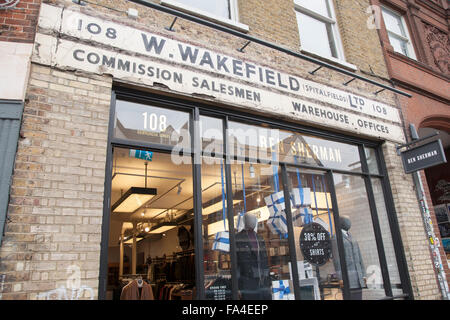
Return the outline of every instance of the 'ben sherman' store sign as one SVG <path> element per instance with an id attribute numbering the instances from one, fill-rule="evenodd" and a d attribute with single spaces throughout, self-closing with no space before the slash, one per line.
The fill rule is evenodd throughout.
<path id="1" fill-rule="evenodd" d="M 279 115 L 395 141 L 404 141 L 398 110 L 390 106 L 340 90 L 244 61 L 140 30 L 62 8 L 42 4 L 39 20 L 40 33 L 36 36 L 33 61 L 54 66 L 75 68 L 90 72 L 112 74 L 115 78 L 150 85 L 157 83 L 163 84 L 171 90 L 186 94 L 200 94 L 227 103 Z M 43 34 L 56 32 L 69 36 L 65 39 L 57 39 L 52 35 Z M 333 107 L 312 103 L 303 99 L 304 97 L 329 104 Z M 83 44 L 75 39 L 84 40 Z"/>

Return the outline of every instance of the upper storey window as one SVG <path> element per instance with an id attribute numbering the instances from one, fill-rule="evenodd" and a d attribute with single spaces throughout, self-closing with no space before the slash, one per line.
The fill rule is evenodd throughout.
<path id="1" fill-rule="evenodd" d="M 169 6 L 179 10 L 212 20 L 221 24 L 224 24 L 233 27 L 242 31 L 248 31 L 248 26 L 245 25 L 238 22 L 238 15 L 237 0 L 216 0 L 212 1 L 198 0 L 161 0 L 161 4 Z"/>
<path id="2" fill-rule="evenodd" d="M 296 15 L 299 28 L 301 49 L 328 58 L 332 58 L 343 61 L 344 56 L 337 25 L 332 1 L 328 0 L 294 0 Z"/>
<path id="3" fill-rule="evenodd" d="M 404 18 L 399 14 L 389 9 L 383 7 L 382 12 L 384 21 L 387 31 L 390 43 L 393 47 L 394 51 L 402 54 L 410 58 L 415 59 L 416 58 L 412 44 Z"/>

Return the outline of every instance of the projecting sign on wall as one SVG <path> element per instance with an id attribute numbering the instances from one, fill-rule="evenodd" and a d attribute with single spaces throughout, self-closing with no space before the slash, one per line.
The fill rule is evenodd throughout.
<path id="1" fill-rule="evenodd" d="M 402 160 L 404 168 L 406 173 L 411 173 L 420 170 L 428 168 L 434 166 L 447 162 L 446 159 L 442 144 L 440 139 L 433 141 L 428 143 L 408 150 L 401 153 Z"/>

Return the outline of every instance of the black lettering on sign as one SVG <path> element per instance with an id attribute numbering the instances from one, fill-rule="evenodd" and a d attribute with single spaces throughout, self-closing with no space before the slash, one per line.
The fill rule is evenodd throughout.
<path id="1" fill-rule="evenodd" d="M 182 60 L 186 62 L 189 58 L 190 63 L 195 64 L 196 62 L 199 50 L 196 48 L 193 53 L 192 50 L 193 49 L 189 46 L 184 46 L 180 44 L 178 46 Z"/>
<path id="2" fill-rule="evenodd" d="M 157 53 L 155 54 L 160 54 L 162 50 L 164 47 L 166 40 L 164 39 L 160 39 L 159 44 L 157 38 L 153 36 L 152 35 L 150 39 L 149 40 L 146 34 L 142 33 L 142 37 L 145 48 L 147 52 L 151 52 L 153 50 Z"/>

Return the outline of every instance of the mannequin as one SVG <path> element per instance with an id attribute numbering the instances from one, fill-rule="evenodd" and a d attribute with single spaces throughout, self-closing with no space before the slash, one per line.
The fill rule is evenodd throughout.
<path id="1" fill-rule="evenodd" d="M 362 258 L 359 246 L 356 240 L 352 238 L 349 232 L 351 225 L 351 221 L 348 216 L 342 215 L 339 219 L 342 235 L 349 281 L 350 295 L 351 300 L 362 300 L 362 288 L 365 287 L 366 277 L 365 267 Z M 335 257 L 333 260 L 336 272 L 340 280 L 342 280 L 342 274 L 339 261 L 338 259 L 336 238 L 334 237 L 332 242 L 333 244 L 333 256 Z"/>
<path id="2" fill-rule="evenodd" d="M 269 275 L 268 259 L 264 241 L 254 230 L 257 223 L 257 217 L 247 212 L 244 216 L 244 229 L 240 232 L 236 234 L 236 246 L 238 269 L 238 281 L 241 298 L 244 300 L 271 300 L 271 281 Z"/>

